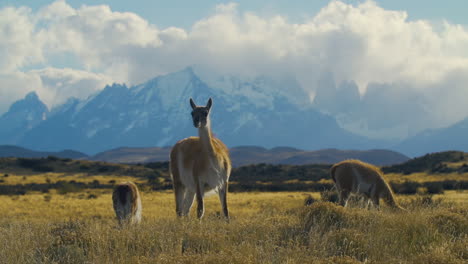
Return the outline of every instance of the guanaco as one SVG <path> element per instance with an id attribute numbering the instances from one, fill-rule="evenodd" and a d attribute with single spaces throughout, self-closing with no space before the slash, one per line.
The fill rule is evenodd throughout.
<path id="1" fill-rule="evenodd" d="M 210 98 L 205 106 L 197 106 L 190 97 L 191 114 L 194 127 L 198 129 L 198 137 L 188 137 L 176 143 L 172 149 L 170 155 L 170 172 L 173 182 L 173 187 L 175 195 L 176 209 L 176 215 L 181 216 L 188 215 L 193 203 L 195 196 L 197 200 L 197 216 L 200 220 L 204 214 L 204 196 L 214 192 L 218 193 L 224 216 L 229 220 L 229 215 L 227 202 L 228 182 L 231 171 L 231 162 L 228 149 L 222 141 L 212 135 L 210 120 L 210 111 L 212 106 L 213 100 Z"/>
<path id="2" fill-rule="evenodd" d="M 119 224 L 137 224 L 141 221 L 142 213 L 142 208 L 140 194 L 136 185 L 132 182 L 124 182 L 119 184 L 115 187 L 112 195 L 113 205 Z"/>
<path id="3" fill-rule="evenodd" d="M 368 206 L 371 200 L 376 207 L 379 207 L 379 201 L 381 197 L 390 206 L 397 209 L 403 209 L 397 203 L 390 187 L 383 177 L 383 173 L 376 167 L 370 164 L 357 160 L 345 160 L 334 165 L 331 169 L 331 177 L 335 183 L 336 188 L 339 196 L 339 203 L 344 206 L 346 206 L 351 193 L 355 193 L 363 195 L 368 199 Z"/>

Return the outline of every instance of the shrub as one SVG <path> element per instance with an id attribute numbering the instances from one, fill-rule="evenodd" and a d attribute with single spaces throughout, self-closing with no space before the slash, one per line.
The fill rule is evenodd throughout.
<path id="1" fill-rule="evenodd" d="M 99 188 L 101 186 L 99 181 L 97 180 L 93 180 L 91 183 L 91 187 L 94 188 Z"/>
<path id="2" fill-rule="evenodd" d="M 87 171 L 91 169 L 91 166 L 88 164 L 81 164 L 79 167 L 80 171 Z"/>
<path id="3" fill-rule="evenodd" d="M 321 200 L 325 202 L 327 202 L 338 203 L 339 199 L 338 193 L 336 191 L 326 190 L 328 191 L 324 191 L 320 192 Z"/>
<path id="4" fill-rule="evenodd" d="M 346 211 L 344 207 L 338 206 L 332 203 L 328 202 L 318 202 L 313 204 L 305 210 L 305 214 L 303 218 L 303 226 L 305 231 L 308 232 L 313 228 L 317 231 L 322 232 L 338 228 L 346 227 L 349 222 L 348 216 Z"/>
<path id="5" fill-rule="evenodd" d="M 402 194 L 416 194 L 418 189 L 420 186 L 420 184 L 416 182 L 412 181 L 406 181 L 402 183 L 397 183 L 391 182 L 390 184 L 392 189 L 395 193 Z"/>
<path id="6" fill-rule="evenodd" d="M 66 194 L 72 192 L 78 192 L 82 190 L 83 188 L 84 187 L 79 184 L 73 183 L 72 181 L 68 182 L 62 181 L 60 181 L 56 183 L 57 192 L 60 194 Z"/>
<path id="7" fill-rule="evenodd" d="M 428 207 L 435 207 L 439 206 L 442 202 L 442 198 L 434 199 L 433 200 L 433 196 L 430 194 L 426 194 L 428 195 L 417 195 L 417 197 L 411 200 L 407 205 L 408 206 L 413 208 Z"/>
<path id="8" fill-rule="evenodd" d="M 47 165 L 38 165 L 33 168 L 34 171 L 41 172 L 53 172 L 54 170 L 55 169 L 51 166 Z"/>
<path id="9" fill-rule="evenodd" d="M 85 229 L 83 223 L 74 221 L 58 224 L 52 228 L 51 233 L 54 239 L 52 243 L 49 247 L 47 251 L 47 255 L 51 257 L 52 262 L 61 263 L 86 263 L 86 252 L 89 247 L 89 241 L 85 237 L 83 230 Z"/>
<path id="10" fill-rule="evenodd" d="M 78 245 L 60 245 L 58 246 L 50 247 L 47 252 L 51 262 L 56 263 L 71 263 L 69 264 L 76 263 L 86 263 L 86 256 L 84 250 Z"/>
<path id="11" fill-rule="evenodd" d="M 44 158 L 39 159 L 27 158 L 18 158 L 17 161 L 18 165 L 21 167 L 27 168 L 38 172 L 50 172 L 54 171 L 54 168 L 47 164 L 48 159 L 42 159 Z"/>
<path id="12" fill-rule="evenodd" d="M 443 183 L 441 182 L 428 182 L 424 184 L 427 189 L 427 193 L 430 194 L 440 194 L 444 193 Z"/>
<path id="13" fill-rule="evenodd" d="M 44 198 L 45 203 L 46 202 L 50 202 L 52 198 L 52 196 L 50 195 L 45 195 Z"/>
<path id="14" fill-rule="evenodd" d="M 316 200 L 310 195 L 309 195 L 305 198 L 304 203 L 304 205 L 307 206 L 309 206 L 316 202 Z"/>
<path id="15" fill-rule="evenodd" d="M 97 199 L 98 197 L 98 195 L 96 194 L 92 194 L 94 193 L 90 194 L 87 196 L 87 199 Z"/>
<path id="16" fill-rule="evenodd" d="M 48 160 L 53 161 L 58 161 L 61 159 L 59 157 L 53 156 L 51 156 L 51 155 L 47 157 Z"/>
<path id="17" fill-rule="evenodd" d="M 441 162 L 458 162 L 465 159 L 465 155 L 463 152 L 455 151 L 448 151 L 444 152 L 433 153 L 427 154 L 421 157 L 415 158 L 403 163 L 387 167 L 383 167 L 382 169 L 384 173 L 390 173 L 392 172 L 397 173 L 410 174 L 416 172 L 430 171 L 442 173 L 455 171 L 456 170 L 447 167 Z"/>

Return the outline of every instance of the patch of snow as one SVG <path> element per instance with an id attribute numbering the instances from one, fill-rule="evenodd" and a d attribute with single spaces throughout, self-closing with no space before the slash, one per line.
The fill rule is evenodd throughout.
<path id="1" fill-rule="evenodd" d="M 124 129 L 123 133 L 127 133 L 129 131 L 134 128 L 136 122 L 134 121 L 132 122 Z"/>
<path id="2" fill-rule="evenodd" d="M 257 119 L 255 115 L 254 114 L 249 112 L 245 112 L 240 115 L 236 121 L 236 125 L 234 129 L 232 130 L 237 131 L 249 122 L 254 121 Z"/>
<path id="3" fill-rule="evenodd" d="M 29 121 L 33 121 L 34 119 L 34 113 L 30 112 L 28 114 L 27 112 L 26 120 Z"/>
<path id="4" fill-rule="evenodd" d="M 162 132 L 167 135 L 172 129 L 170 128 L 172 127 L 166 127 L 162 129 Z"/>
<path id="5" fill-rule="evenodd" d="M 360 119 L 351 119 L 345 115 L 337 115 L 336 118 L 338 125 L 342 128 L 350 132 L 373 139 L 382 139 L 392 141 L 401 141 L 409 136 L 409 125 L 403 124 L 389 128 L 379 129 L 373 129 L 369 128 L 368 121 L 362 118 Z"/>
<path id="6" fill-rule="evenodd" d="M 103 124 L 102 126 L 96 127 L 87 131 L 86 133 L 86 137 L 88 138 L 92 138 L 94 136 L 101 130 L 106 129 L 112 127 L 108 124 Z"/>
<path id="7" fill-rule="evenodd" d="M 171 143 L 172 137 L 170 136 L 162 138 L 160 140 L 156 142 L 156 146 L 167 146 L 170 141 Z"/>

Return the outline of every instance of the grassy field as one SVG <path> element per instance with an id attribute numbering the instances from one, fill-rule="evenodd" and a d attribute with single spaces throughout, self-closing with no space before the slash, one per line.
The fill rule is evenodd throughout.
<path id="1" fill-rule="evenodd" d="M 142 196 L 143 210 L 143 222 L 137 227 L 117 228 L 112 207 L 110 190 L 92 190 L 62 195 L 55 193 L 29 193 L 25 195 L 0 196 L 0 263 L 361 263 L 466 263 L 468 259 L 468 192 L 446 191 L 444 195 L 431 196 L 398 196 L 398 200 L 409 211 L 398 213 L 384 207 L 380 210 L 365 210 L 356 205 L 349 208 L 343 208 L 332 203 L 319 201 L 320 193 L 291 192 L 269 193 L 230 193 L 229 202 L 232 218 L 230 224 L 219 217 L 220 206 L 216 196 L 207 198 L 205 219 L 197 221 L 194 214 L 189 219 L 176 219 L 172 191 L 154 192 L 144 192 Z M 305 207 L 304 201 L 311 194 L 315 202 Z"/>
<path id="2" fill-rule="evenodd" d="M 328 190 L 333 184 L 329 177 L 329 165 L 316 165 L 294 166 L 259 164 L 237 168 L 232 175 L 231 192 L 228 197 L 231 219 L 228 224 L 220 215 L 220 206 L 216 196 L 206 198 L 206 213 L 202 222 L 196 219 L 194 210 L 189 218 L 175 218 L 175 205 L 166 163 L 131 165 L 61 159 L 54 157 L 39 159 L 22 159 L 10 158 L 0 159 L 0 263 L 259 263 L 468 263 L 468 156 L 464 153 L 449 152 L 424 156 L 401 165 L 385 168 L 385 177 L 398 194 L 397 199 L 407 211 L 396 212 L 384 206 L 379 210 L 365 210 L 358 199 L 346 209 L 322 199 L 323 193 L 305 191 Z M 115 182 L 131 180 L 138 184 L 142 193 L 143 219 L 141 225 L 122 228 L 117 225 L 111 201 L 111 193 Z"/>

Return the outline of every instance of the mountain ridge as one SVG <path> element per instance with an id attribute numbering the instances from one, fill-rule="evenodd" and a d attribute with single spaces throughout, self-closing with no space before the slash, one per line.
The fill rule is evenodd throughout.
<path id="1" fill-rule="evenodd" d="M 240 145 L 257 145 L 269 148 L 280 146 L 289 146 L 302 149 L 344 148 L 349 149 L 365 149 L 379 147 L 379 143 L 351 133 L 339 127 L 335 119 L 309 106 L 295 104 L 285 90 L 290 88 L 297 98 L 308 98 L 307 94 L 293 81 L 288 82 L 283 80 L 279 82 L 265 77 L 254 78 L 251 82 L 231 77 L 219 78 L 217 83 L 224 88 L 214 88 L 201 79 L 192 68 L 188 67 L 180 71 L 156 77 L 144 83 L 130 87 L 119 84 L 108 85 L 102 90 L 84 100 L 71 99 L 47 113 L 47 117 L 33 126 L 23 127 L 17 132 L 20 137 L 2 143 L 49 151 L 56 151 L 62 149 L 73 149 L 83 152 L 93 154 L 121 146 L 152 147 L 171 145 L 181 139 L 198 133 L 191 123 L 188 99 L 192 97 L 198 104 L 205 104 L 210 96 L 214 101 L 211 117 L 213 133 L 223 140 L 230 147 Z M 269 93 L 267 88 L 273 85 L 278 93 Z M 0 130 L 4 127 L 0 121 Z M 224 86 L 219 83 L 225 81 Z"/>
<path id="2" fill-rule="evenodd" d="M 37 151 L 16 146 L 10 145 L 0 145 L 0 157 L 5 157 L 28 158 L 43 158 L 51 156 L 62 158 L 81 159 L 88 158 L 87 154 L 72 150 L 64 150 L 57 152 L 53 152 Z"/>
<path id="3" fill-rule="evenodd" d="M 419 156 L 427 153 L 445 151 L 468 151 L 468 142 L 465 137 L 468 133 L 468 117 L 448 127 L 435 129 L 425 130 L 414 136 L 406 139 L 402 142 L 394 147 L 395 150 L 404 152 L 412 156 Z"/>
<path id="4" fill-rule="evenodd" d="M 347 159 L 359 159 L 379 166 L 384 165 L 391 165 L 401 163 L 409 160 L 409 157 L 397 152 L 389 150 L 349 150 L 327 149 L 312 151 L 306 151 L 289 147 L 277 147 L 269 149 L 258 146 L 240 146 L 231 148 L 229 150 L 232 162 L 234 167 L 260 163 L 277 164 L 297 165 L 314 164 L 332 164 Z M 142 163 L 168 161 L 171 147 L 133 148 L 124 147 L 102 152 L 90 157 L 91 160 L 115 163 Z"/>
<path id="5" fill-rule="evenodd" d="M 187 67 L 179 71 L 155 77 L 144 83 L 129 87 L 124 84 L 112 84 L 83 100 L 71 98 L 64 103 L 49 110 L 35 92 L 28 93 L 24 98 L 13 103 L 7 112 L 0 116 L 0 144 L 17 145 L 22 147 L 47 151 L 58 151 L 64 149 L 72 149 L 90 154 L 94 154 L 121 146 L 148 147 L 160 147 L 170 145 L 185 137 L 196 135 L 197 131 L 191 124 L 188 98 L 193 97 L 198 104 L 204 104 L 211 96 L 214 101 L 212 115 L 213 133 L 229 146 L 256 145 L 268 148 L 283 146 L 309 150 L 330 148 L 363 150 L 370 149 L 392 149 L 410 156 L 415 156 L 430 152 L 450 150 L 468 151 L 468 142 L 463 138 L 468 132 L 468 118 L 447 128 L 427 130 L 398 142 L 390 138 L 386 141 L 381 139 L 373 139 L 350 132 L 349 123 L 356 127 L 363 125 L 356 118 L 351 119 L 346 115 L 339 117 L 335 113 L 341 113 L 350 105 L 356 106 L 364 102 L 359 97 L 358 88 L 354 82 L 334 84 L 331 76 L 325 76 L 322 84 L 313 103 L 307 103 L 310 99 L 309 95 L 300 87 L 294 79 L 284 77 L 273 79 L 263 76 L 251 77 L 245 80 L 234 76 L 218 76 L 209 72 L 200 73 L 198 68 Z M 349 94 L 336 101 L 336 95 L 349 90 Z M 385 129 L 388 134 L 394 133 L 383 125 L 372 129 Z M 373 115 L 380 123 L 385 124 L 385 119 Z M 380 90 L 374 84 L 374 93 Z M 327 86 L 335 87 L 328 92 Z M 364 113 L 357 111 L 358 116 Z M 398 115 L 404 114 L 403 109 Z M 346 86 L 353 89 L 342 88 Z"/>

